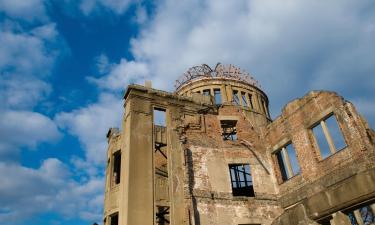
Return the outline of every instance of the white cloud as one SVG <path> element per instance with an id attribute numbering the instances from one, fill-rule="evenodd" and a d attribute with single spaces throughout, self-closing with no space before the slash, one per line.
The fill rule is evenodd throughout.
<path id="1" fill-rule="evenodd" d="M 141 30 L 140 35 L 132 41 L 132 50 L 136 63 L 146 63 L 153 75 L 153 85 L 159 88 L 172 90 L 173 81 L 191 66 L 206 63 L 213 66 L 218 62 L 235 64 L 253 74 L 260 81 L 270 98 L 273 114 L 277 115 L 283 105 L 293 98 L 301 96 L 311 89 L 321 88 L 335 90 L 349 99 L 364 94 L 369 99 L 375 100 L 373 90 L 375 86 L 373 56 L 375 45 L 372 40 L 375 34 L 373 22 L 375 18 L 375 8 L 372 1 L 353 1 L 349 0 L 324 2 L 288 0 L 284 1 L 264 1 L 260 0 L 248 1 L 180 1 L 166 0 L 157 7 L 155 15 Z"/>
<path id="2" fill-rule="evenodd" d="M 16 75 L 8 76 L 4 75 L 2 78 L 0 75 L 0 93 L 2 97 L 0 100 L 1 108 L 13 108 L 28 109 L 32 108 L 47 96 L 51 93 L 51 85 L 41 80 L 24 77 L 19 77 Z"/>
<path id="3" fill-rule="evenodd" d="M 42 142 L 49 142 L 56 141 L 61 135 L 58 130 L 56 125 L 52 120 L 45 116 L 36 112 L 24 111 L 0 110 L 0 154 L 3 160 L 7 157 L 12 156 L 18 152 L 18 148 L 23 147 L 27 147 L 31 149 L 35 149 L 38 144 Z"/>
<path id="4" fill-rule="evenodd" d="M 26 0 L 28 1 L 22 0 L 0 0 L 0 12 L 2 11 L 3 12 L 9 16 L 16 19 L 21 19 L 29 21 L 41 20 L 45 21 L 48 17 L 47 18 L 44 2 L 43 0 Z"/>
<path id="5" fill-rule="evenodd" d="M 47 96 L 51 91 L 51 87 L 46 81 L 50 74 L 58 53 L 55 45 L 57 41 L 58 33 L 53 23 L 49 23 L 44 25 L 38 26 L 28 32 L 20 30 L 14 22 L 0 29 L 0 95 L 4 97 L 0 99 L 1 104 L 0 108 L 8 108 L 31 109 Z"/>
<path id="6" fill-rule="evenodd" d="M 27 33 L 22 33 L 10 31 L 0 31 L 0 71 L 3 73 L 21 73 L 25 75 L 37 75 L 42 77 L 49 74 L 49 71 L 54 60 L 55 54 L 54 49 L 46 50 L 45 43 L 54 40 L 49 38 L 57 35 L 50 35 L 56 32 L 51 24 L 49 25 L 35 28 L 31 34 Z M 48 39 L 45 39 L 46 35 Z"/>
<path id="7" fill-rule="evenodd" d="M 121 117 L 123 110 L 122 99 L 111 94 L 102 93 L 99 98 L 98 102 L 87 106 L 87 107 L 78 109 L 71 112 L 63 112 L 56 115 L 55 120 L 59 126 L 68 130 L 68 132 L 78 137 L 85 150 L 86 158 L 89 162 L 95 163 L 93 166 L 104 163 L 105 159 L 107 144 L 105 136 L 110 127 L 117 127 L 120 125 Z"/>
<path id="8" fill-rule="evenodd" d="M 0 121 L 1 125 L 0 130 L 0 154 L 7 159 L 11 159 L 18 154 L 21 147 L 34 148 L 40 143 L 54 141 L 58 138 L 60 134 L 54 122 L 46 116 L 32 110 L 37 106 L 51 93 L 52 87 L 47 81 L 56 58 L 57 52 L 55 44 L 58 33 L 53 23 L 48 23 L 38 26 L 34 26 L 29 30 L 23 30 L 22 26 L 15 22 L 0 22 L 0 97 L 0 108 L 1 114 Z"/>
<path id="9" fill-rule="evenodd" d="M 56 24 L 54 23 L 50 23 L 34 28 L 31 32 L 35 37 L 39 37 L 41 39 L 48 40 L 52 40 L 56 39 L 58 35 L 58 31 L 56 29 Z"/>
<path id="10" fill-rule="evenodd" d="M 87 162 L 81 160 L 87 166 L 74 168 L 69 169 L 67 165 L 55 158 L 49 158 L 44 160 L 39 168 L 29 168 L 17 163 L 21 149 L 37 150 L 39 144 L 58 140 L 61 136 L 56 123 L 47 116 L 34 110 L 44 102 L 52 91 L 52 86 L 48 81 L 57 56 L 65 46 L 54 23 L 50 23 L 45 11 L 45 2 L 41 0 L 21 1 L 16 0 L 12 1 L 0 0 L 0 14 L 3 16 L 0 21 L 0 159 L 0 173 L 4 175 L 0 177 L 0 220 L 12 225 L 18 222 L 25 221 L 40 213 L 54 212 L 69 218 L 79 218 L 90 220 L 99 221 L 102 213 L 104 186 L 103 177 L 92 175 L 99 173 L 93 164 L 90 168 Z M 97 113 L 102 111 L 94 107 Z M 72 179 L 78 177 L 79 181 Z M 115 105 L 121 107 L 121 103 Z M 103 99 L 107 99 L 104 95 Z"/>
<path id="11" fill-rule="evenodd" d="M 62 214 L 68 217 L 79 217 L 86 220 L 93 221 L 101 221 L 102 215 L 102 210 L 104 202 L 104 179 L 100 177 L 92 177 L 87 181 L 82 183 L 78 183 L 70 180 L 67 184 L 61 187 L 61 191 L 57 194 L 55 199 L 56 203 L 52 208 L 53 210 Z"/>
<path id="12" fill-rule="evenodd" d="M 104 179 L 93 177 L 86 182 L 80 183 L 73 180 L 69 177 L 70 172 L 67 166 L 57 159 L 53 158 L 47 158 L 38 169 L 29 168 L 15 164 L 7 164 L 0 161 L 0 173 L 8 176 L 0 176 L 0 200 L 2 203 L 0 207 L 0 220 L 7 224 L 16 224 L 26 219 L 32 215 L 54 211 L 68 218 L 77 217 L 88 220 L 95 221 L 99 221 L 101 217 L 103 200 L 104 184 Z"/>
<path id="13" fill-rule="evenodd" d="M 62 136 L 54 121 L 41 113 L 32 111 L 51 93 L 52 88 L 48 81 L 58 51 L 56 47 L 58 33 L 53 23 L 46 23 L 38 26 L 30 25 L 24 26 L 24 22 L 19 22 L 15 19 L 31 22 L 38 21 L 47 21 L 44 12 L 44 6 L 42 1 L 0 1 L 0 9 L 13 20 L 5 19 L 0 22 L 0 126 L 0 173 L 4 175 L 0 177 L 0 192 L 0 221 L 12 221 L 11 224 L 15 224 L 17 220 L 27 219 L 36 213 L 50 210 L 54 203 L 53 198 L 65 184 L 65 180 L 69 175 L 67 168 L 58 159 L 46 159 L 39 169 L 35 169 L 24 167 L 16 163 L 22 149 L 35 150 L 42 143 L 57 141 Z"/>
<path id="14" fill-rule="evenodd" d="M 139 62 L 132 61 L 128 61 L 122 58 L 119 64 L 112 64 L 110 65 L 105 63 L 105 58 L 103 55 L 100 59 L 99 70 L 103 71 L 106 67 L 109 72 L 100 78 L 88 77 L 88 80 L 96 84 L 101 88 L 111 90 L 113 91 L 124 90 L 128 84 L 141 80 L 150 75 L 150 72 L 148 68 L 147 64 Z"/>

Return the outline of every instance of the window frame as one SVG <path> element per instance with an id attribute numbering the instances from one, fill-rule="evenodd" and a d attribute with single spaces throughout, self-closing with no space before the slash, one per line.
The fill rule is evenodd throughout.
<path id="1" fill-rule="evenodd" d="M 238 120 L 220 120 L 220 126 L 222 130 L 222 131 L 221 135 L 223 139 L 223 141 L 236 141 L 238 140 L 237 125 Z"/>
<path id="2" fill-rule="evenodd" d="M 235 105 L 240 106 L 241 104 L 240 95 L 239 97 L 240 91 L 238 90 L 233 89 L 232 92 L 232 101 L 234 104 Z"/>
<path id="3" fill-rule="evenodd" d="M 121 155 L 121 150 L 116 150 L 112 155 L 112 168 L 111 172 L 112 182 L 111 182 L 113 186 L 116 186 L 120 184 L 121 182 L 121 159 L 122 153 Z M 116 164 L 118 164 L 118 171 L 117 171 L 116 167 L 117 168 Z"/>
<path id="4" fill-rule="evenodd" d="M 215 103 L 217 105 L 222 105 L 223 102 L 222 97 L 222 93 L 220 88 L 214 88 L 213 91 Z M 216 99 L 218 95 L 220 99 L 220 102 L 217 102 Z"/>
<path id="5" fill-rule="evenodd" d="M 250 109 L 254 109 L 253 100 L 253 94 L 251 93 L 247 93 L 247 96 L 249 100 L 249 105 Z"/>
<path id="6" fill-rule="evenodd" d="M 243 91 L 240 92 L 242 102 L 242 106 L 246 107 L 250 107 L 249 106 L 246 95 L 247 95 L 247 93 Z"/>
<path id="7" fill-rule="evenodd" d="M 232 195 L 234 196 L 251 197 L 255 197 L 255 193 L 254 189 L 253 178 L 251 172 L 251 168 L 249 163 L 230 163 L 232 164 L 228 164 L 230 179 L 231 186 L 232 190 Z M 243 170 L 235 169 L 233 169 L 234 173 L 236 173 L 234 178 L 232 175 L 232 168 L 236 168 L 242 166 Z M 248 166 L 249 170 L 248 169 L 249 173 L 247 173 L 245 167 Z M 250 179 L 251 180 L 247 180 L 246 175 L 248 175 Z M 241 180 L 240 171 L 242 175 L 243 180 Z M 236 183 L 236 187 L 232 184 Z"/>
<path id="8" fill-rule="evenodd" d="M 347 141 L 345 139 L 344 133 L 339 122 L 335 113 L 334 112 L 330 112 L 312 125 L 309 129 L 314 143 L 314 147 L 318 149 L 318 153 L 321 160 L 324 160 L 341 151 L 348 147 Z M 337 127 L 340 132 L 341 137 L 344 144 L 344 147 L 340 148 L 341 149 L 336 148 L 334 141 L 326 123 L 326 121 L 330 118 L 334 118 L 336 122 Z M 324 138 L 328 145 L 330 154 L 325 157 L 324 158 L 323 153 L 316 134 L 314 131 L 314 128 L 318 128 L 320 126 L 323 132 Z"/>
<path id="9" fill-rule="evenodd" d="M 265 114 L 269 117 L 269 113 L 267 105 L 267 102 L 262 98 L 261 97 L 261 102 L 262 108 Z"/>
<path id="10" fill-rule="evenodd" d="M 152 116 L 153 116 L 152 121 L 154 126 L 167 127 L 167 109 L 162 107 L 156 106 L 153 107 Z"/>
<path id="11" fill-rule="evenodd" d="M 207 96 L 211 96 L 211 89 L 203 89 L 202 91 L 202 95 Z"/>
<path id="12" fill-rule="evenodd" d="M 281 183 L 283 183 L 301 174 L 301 170 L 300 163 L 298 159 L 296 150 L 292 142 L 293 141 L 288 141 L 288 142 L 284 144 L 279 148 L 275 151 L 272 154 L 278 166 L 277 167 L 279 175 L 280 173 L 281 179 Z M 297 160 L 298 166 L 299 171 L 295 174 L 293 170 L 294 168 L 291 161 L 288 150 L 288 146 L 291 146 L 293 150 Z"/>

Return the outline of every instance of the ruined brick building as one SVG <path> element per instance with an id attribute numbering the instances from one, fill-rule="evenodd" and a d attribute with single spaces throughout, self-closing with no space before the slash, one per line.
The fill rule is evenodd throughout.
<path id="1" fill-rule="evenodd" d="M 326 91 L 313 91 L 288 103 L 276 119 L 271 120 L 268 108 L 268 97 L 250 75 L 235 67 L 218 64 L 214 70 L 206 65 L 192 67 L 177 81 L 175 93 L 153 89 L 148 82 L 145 86 L 129 85 L 125 93 L 125 107 L 121 130 L 112 127 L 108 133 L 108 144 L 104 216 L 104 225 L 153 225 L 157 224 L 190 225 L 329 225 L 366 225 L 375 223 L 375 133 L 351 103 L 335 93 Z"/>

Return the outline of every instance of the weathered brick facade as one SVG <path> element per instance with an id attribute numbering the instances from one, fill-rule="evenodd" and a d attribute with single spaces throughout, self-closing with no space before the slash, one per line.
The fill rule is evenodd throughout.
<path id="1" fill-rule="evenodd" d="M 108 133 L 108 144 L 104 224 L 139 225 L 170 224 L 179 225 L 251 225 L 354 224 L 375 224 L 375 147 L 375 133 L 358 113 L 353 105 L 335 93 L 324 91 L 313 91 L 287 104 L 275 121 L 270 119 L 268 108 L 268 98 L 253 79 L 236 67 L 219 65 L 213 70 L 207 66 L 203 65 L 189 70 L 180 81 L 175 92 L 171 93 L 153 89 L 149 86 L 131 85 L 126 89 L 122 130 L 111 128 Z M 156 111 L 161 112 L 165 120 L 164 124 L 158 124 Z M 117 156 L 121 153 L 120 168 Z"/>

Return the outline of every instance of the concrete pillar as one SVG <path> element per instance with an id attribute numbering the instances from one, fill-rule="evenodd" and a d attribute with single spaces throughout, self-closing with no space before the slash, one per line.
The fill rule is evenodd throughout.
<path id="1" fill-rule="evenodd" d="M 334 219 L 330 220 L 330 224 L 333 225 L 352 225 L 350 220 L 348 216 L 343 213 L 339 211 L 340 212 L 337 212 L 332 215 Z"/>
<path id="2" fill-rule="evenodd" d="M 154 185 L 153 181 L 154 177 L 153 162 L 153 144 L 152 140 L 153 134 L 152 110 L 151 103 L 139 98 L 135 98 L 128 100 L 126 108 L 129 114 L 125 123 L 123 135 L 125 148 L 124 166 L 124 170 L 126 177 L 124 181 L 123 198 L 124 200 L 122 205 L 123 209 L 119 213 L 119 224 L 134 225 L 154 225 L 154 220 L 155 216 L 154 209 Z"/>
<path id="3" fill-rule="evenodd" d="M 325 121 L 321 121 L 320 123 L 323 130 L 323 132 L 329 145 L 330 150 L 333 155 L 336 151 L 336 149 L 333 141 L 331 136 L 325 123 Z"/>
<path id="4" fill-rule="evenodd" d="M 293 172 L 289 157 L 289 155 L 287 151 L 286 147 L 283 147 L 281 151 L 281 153 L 283 156 L 285 160 L 286 167 L 288 175 L 288 179 L 292 177 L 294 175 Z"/>
<path id="5" fill-rule="evenodd" d="M 359 210 L 360 209 L 358 209 L 354 211 L 354 215 L 356 219 L 358 224 L 360 225 L 364 225 L 361 214 Z"/>
<path id="6" fill-rule="evenodd" d="M 232 92 L 232 88 L 231 85 L 227 85 L 226 87 L 227 99 L 228 102 L 232 102 L 233 100 Z"/>
<path id="7" fill-rule="evenodd" d="M 375 214 L 375 203 L 370 206 L 371 208 L 373 213 Z"/>
<path id="8" fill-rule="evenodd" d="M 179 125 L 179 120 L 182 116 L 178 107 L 169 107 L 167 117 L 167 122 L 168 158 L 168 172 L 169 176 L 168 183 L 169 181 L 170 207 L 170 219 L 171 225 L 183 225 L 188 223 L 186 216 L 183 178 L 185 173 L 184 170 L 184 150 L 179 140 L 179 137 L 177 133 L 175 128 Z"/>
<path id="9" fill-rule="evenodd" d="M 226 87 L 223 83 L 223 85 L 221 85 L 221 92 L 222 102 L 224 103 L 228 101 L 228 97 Z"/>
<path id="10" fill-rule="evenodd" d="M 260 96 L 258 94 L 254 93 L 254 104 L 255 102 L 254 106 L 255 110 L 256 111 L 261 113 L 262 111 L 262 109 L 260 101 Z"/>

